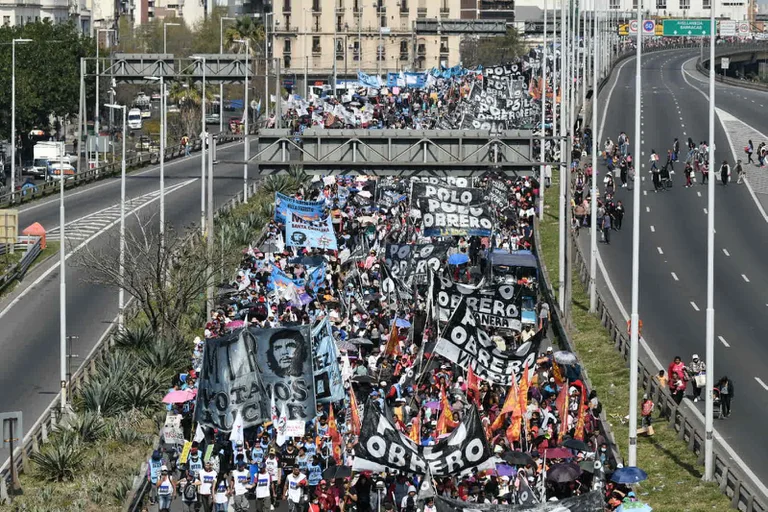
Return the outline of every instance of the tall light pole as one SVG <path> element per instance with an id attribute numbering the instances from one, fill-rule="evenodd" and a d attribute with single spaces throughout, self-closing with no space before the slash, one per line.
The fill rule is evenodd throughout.
<path id="1" fill-rule="evenodd" d="M 559 226 L 560 235 L 559 240 L 559 306 L 561 311 L 565 311 L 565 294 L 566 284 L 565 279 L 566 273 L 565 269 L 566 261 L 565 255 L 566 247 L 567 230 L 565 221 L 566 213 L 567 166 L 566 145 L 566 126 L 567 112 L 565 112 L 567 95 L 566 90 L 566 56 L 567 52 L 566 23 L 566 0 L 561 0 L 560 31 L 560 110 L 560 158 L 561 162 L 566 162 L 565 166 L 561 163 L 560 168 Z"/>
<path id="2" fill-rule="evenodd" d="M 591 101 L 592 107 L 591 125 L 592 127 L 592 170 L 590 208 L 591 223 L 590 254 L 589 295 L 589 311 L 593 313 L 596 312 L 596 284 L 597 236 L 597 178 L 596 171 L 597 167 L 598 137 L 597 118 L 598 98 L 597 75 L 597 66 L 593 65 L 592 72 L 593 92 Z M 596 34 L 597 32 L 597 0 L 593 0 L 595 5 L 593 25 Z M 596 57 L 597 51 L 592 53 Z"/>
<path id="3" fill-rule="evenodd" d="M 161 250 L 165 249 L 165 193 L 164 172 L 165 162 L 166 130 L 166 95 L 164 79 L 164 74 L 159 77 L 152 76 L 143 78 L 153 81 L 159 81 L 161 101 L 160 102 L 160 153 L 159 157 L 160 173 L 160 220 L 159 229 Z"/>
<path id="4" fill-rule="evenodd" d="M 240 39 L 235 41 L 240 44 L 244 44 L 246 49 L 245 68 L 244 115 L 243 113 L 244 120 L 244 162 L 243 171 L 244 175 L 243 190 L 243 202 L 247 204 L 248 196 L 248 170 L 249 150 L 248 133 L 249 135 L 249 121 L 250 113 L 248 101 L 249 75 L 249 69 L 250 39 Z"/>
<path id="5" fill-rule="evenodd" d="M 715 2 L 711 4 L 710 19 L 709 102 L 709 136 L 708 140 L 710 176 L 708 184 L 707 247 L 707 298 L 706 321 L 706 362 L 707 366 L 706 377 L 705 418 L 705 470 L 704 481 L 714 481 L 713 426 L 714 349 L 714 248 L 715 226 L 715 180 L 713 176 L 715 167 L 715 64 L 716 24 Z"/>
<path id="6" fill-rule="evenodd" d="M 309 52 L 307 48 L 309 28 L 306 21 L 307 8 L 303 8 L 304 42 L 304 58 L 305 62 L 304 73 L 304 96 L 305 100 L 309 98 L 308 73 L 308 64 Z"/>
<path id="7" fill-rule="evenodd" d="M 206 75 L 206 60 L 204 56 L 192 56 L 192 58 L 201 62 L 202 68 L 201 109 L 201 121 L 202 129 L 200 137 L 201 139 L 201 231 L 204 235 L 206 231 L 206 219 L 205 215 L 206 207 L 205 178 L 206 180 L 206 122 L 205 118 L 206 104 L 206 89 L 205 85 Z"/>
<path id="8" fill-rule="evenodd" d="M 163 25 L 163 53 L 166 54 L 167 52 L 167 27 L 172 26 L 179 26 L 182 24 L 170 22 L 164 22 Z"/>
<path id="9" fill-rule="evenodd" d="M 635 82 L 635 104 L 634 157 L 635 175 L 633 187 L 633 205 L 634 215 L 633 220 L 632 271 L 631 311 L 630 326 L 630 378 L 629 409 L 629 438 L 628 461 L 630 466 L 636 466 L 637 456 L 638 360 L 639 330 L 639 272 L 641 195 L 640 191 L 642 182 L 640 178 L 641 166 L 640 134 L 641 130 L 642 42 L 643 25 L 642 20 L 642 1 L 638 0 L 636 15 L 637 19 L 636 77 Z"/>
<path id="10" fill-rule="evenodd" d="M 95 98 L 94 133 L 96 142 L 95 163 L 95 167 L 98 168 L 99 162 L 99 144 L 100 122 L 99 94 L 100 70 L 99 54 L 100 44 L 100 34 L 103 33 L 115 32 L 115 29 L 97 29 L 96 54 L 96 72 L 95 81 L 96 83 Z"/>
<path id="11" fill-rule="evenodd" d="M 15 112 L 16 110 L 15 85 L 15 61 L 16 63 L 15 54 L 16 56 L 15 48 L 17 43 L 23 43 L 32 42 L 32 39 L 26 39 L 18 38 L 12 40 L 12 89 L 11 93 L 12 97 L 11 122 L 11 189 L 11 202 L 13 202 L 15 198 L 14 193 L 15 193 L 16 161 L 15 157 L 16 141 Z"/>
<path id="12" fill-rule="evenodd" d="M 63 412 L 67 402 L 67 337 L 66 322 L 67 318 L 66 311 L 66 271 L 65 218 L 65 205 L 64 201 L 65 181 L 65 175 L 63 165 L 59 173 L 60 183 L 59 227 L 60 255 L 59 261 L 60 265 L 60 382 L 61 384 L 60 403 Z M 64 152 L 62 147 L 64 143 L 60 143 L 58 150 L 61 161 Z"/>
<path id="13" fill-rule="evenodd" d="M 548 0 L 544 0 L 543 48 L 542 69 L 541 73 L 542 75 L 541 124 L 542 136 L 541 140 L 540 157 L 541 166 L 540 169 L 540 182 L 539 186 L 540 194 L 539 220 L 543 220 L 544 216 L 544 197 L 546 185 L 545 147 L 546 139 L 546 106 L 547 84 L 547 28 L 547 6 Z"/>
<path id="14" fill-rule="evenodd" d="M 223 81 L 221 81 L 219 89 L 219 117 L 220 121 L 219 123 L 220 133 L 224 132 L 223 115 L 223 100 L 224 94 Z M 224 54 L 223 41 L 223 24 L 225 20 L 232 21 L 236 21 L 236 18 L 232 17 L 220 17 L 220 54 Z"/>
<path id="15" fill-rule="evenodd" d="M 123 135 L 122 140 L 121 173 L 121 190 L 120 213 L 119 244 L 119 259 L 118 280 L 119 284 L 118 303 L 118 327 L 122 330 L 124 325 L 125 293 L 124 278 L 125 280 L 125 210 L 126 188 L 126 137 Z M 126 122 L 127 110 L 125 105 L 105 104 L 104 106 L 110 109 L 122 110 L 123 122 L 123 134 L 126 134 L 127 130 Z"/>

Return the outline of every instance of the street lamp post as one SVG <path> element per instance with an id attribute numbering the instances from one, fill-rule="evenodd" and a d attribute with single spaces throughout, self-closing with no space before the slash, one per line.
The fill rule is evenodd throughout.
<path id="1" fill-rule="evenodd" d="M 206 122 L 205 118 L 206 104 L 206 90 L 205 86 L 206 74 L 206 60 L 204 56 L 192 56 L 192 58 L 201 62 L 202 66 L 201 108 L 201 119 L 202 129 L 200 139 L 201 137 L 201 231 L 204 235 L 206 231 L 206 219 L 205 215 L 206 207 L 205 178 L 206 180 Z"/>
<path id="2" fill-rule="evenodd" d="M 124 282 L 125 276 L 125 210 L 126 188 L 126 139 L 125 134 L 127 130 L 126 122 L 127 110 L 125 105 L 105 104 L 104 106 L 111 109 L 117 109 L 122 110 L 123 122 L 122 152 L 121 159 L 121 189 L 120 212 L 119 245 L 119 259 L 118 280 L 119 284 L 118 301 L 118 326 L 121 331 L 124 326 L 125 292 Z"/>
<path id="3" fill-rule="evenodd" d="M 593 62 L 592 71 L 592 81 L 593 85 L 591 127 L 592 125 L 592 160 L 591 158 L 593 172 L 591 182 L 590 214 L 591 218 L 590 249 L 589 298 L 589 312 L 595 313 L 596 309 L 596 264 L 598 250 L 597 241 L 597 181 L 596 177 L 598 144 L 597 123 L 598 94 L 597 79 L 597 67 Z M 593 12 L 593 23 L 595 35 L 597 32 L 597 0 L 593 0 L 594 11 Z M 597 57 L 597 48 L 595 45 L 593 53 L 593 58 Z M 593 39 L 593 43 L 597 43 L 597 39 Z"/>
<path id="4" fill-rule="evenodd" d="M 250 39 L 240 39 L 235 41 L 240 44 L 244 44 L 246 49 L 245 64 L 245 79 L 244 102 L 244 108 L 243 112 L 244 122 L 244 162 L 243 171 L 244 175 L 243 190 L 243 202 L 247 204 L 248 198 L 248 170 L 249 150 L 248 133 L 249 135 L 249 120 L 250 114 L 248 100 L 249 78 L 249 69 Z"/>
<path id="5" fill-rule="evenodd" d="M 164 181 L 165 153 L 167 125 L 166 110 L 166 93 L 164 79 L 164 74 L 159 77 L 145 77 L 146 80 L 159 81 L 161 98 L 160 103 L 160 153 L 159 157 L 160 175 L 160 195 L 159 230 L 161 250 L 164 251 L 165 245 L 165 185 Z"/>
<path id="6" fill-rule="evenodd" d="M 306 101 L 309 97 L 308 74 L 308 66 L 309 52 L 307 48 L 308 42 L 308 34 L 309 32 L 306 20 L 306 14 L 309 10 L 305 7 L 303 10 L 303 15 L 304 45 L 303 45 L 305 65 L 304 68 L 304 97 Z"/>
<path id="7" fill-rule="evenodd" d="M 67 359 L 66 310 L 66 269 L 65 265 L 66 259 L 65 230 L 65 205 L 64 201 L 65 181 L 64 167 L 60 165 L 60 194 L 59 217 L 60 265 L 60 380 L 61 384 L 60 401 L 61 408 L 63 412 L 67 402 Z M 63 152 L 61 144 L 58 149 L 60 160 L 63 156 Z"/>
<path id="8" fill-rule="evenodd" d="M 221 81 L 219 89 L 219 115 L 220 121 L 219 123 L 220 133 L 224 132 L 223 115 L 223 98 L 224 94 L 223 81 Z M 225 20 L 232 21 L 236 21 L 236 18 L 232 17 L 226 17 L 222 16 L 220 19 L 220 54 L 223 54 L 223 24 Z"/>
<path id="9" fill-rule="evenodd" d="M 96 74 L 95 79 L 96 83 L 95 100 L 94 134 L 96 138 L 95 167 L 98 168 L 99 162 L 99 140 L 100 126 L 99 99 L 100 67 L 99 58 L 100 42 L 99 38 L 101 33 L 115 32 L 115 29 L 97 29 L 96 54 Z"/>
<path id="10" fill-rule="evenodd" d="M 548 0 L 544 0 L 543 50 L 542 67 L 541 73 L 542 77 L 541 131 L 542 131 L 540 154 L 540 160 L 541 164 L 540 171 L 539 189 L 540 191 L 539 221 L 543 221 L 544 205 L 544 196 L 546 185 L 546 167 L 544 163 L 546 160 L 545 156 L 546 132 L 546 119 L 547 73 L 547 6 Z"/>
<path id="11" fill-rule="evenodd" d="M 16 141 L 15 113 L 16 109 L 15 88 L 15 61 L 16 63 L 15 54 L 16 56 L 15 48 L 17 43 L 21 43 L 32 42 L 32 39 L 24 39 L 18 38 L 12 40 L 12 89 L 11 93 L 12 97 L 11 124 L 11 201 L 13 204 L 15 191 L 16 163 L 15 155 Z"/>

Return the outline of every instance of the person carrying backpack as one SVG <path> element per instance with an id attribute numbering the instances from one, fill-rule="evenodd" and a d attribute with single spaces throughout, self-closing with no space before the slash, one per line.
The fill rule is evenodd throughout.
<path id="1" fill-rule="evenodd" d="M 190 470 L 186 470 L 183 474 L 181 479 L 178 484 L 179 492 L 182 503 L 182 512 L 194 512 L 197 510 L 198 496 L 198 485 L 200 484 Z"/>

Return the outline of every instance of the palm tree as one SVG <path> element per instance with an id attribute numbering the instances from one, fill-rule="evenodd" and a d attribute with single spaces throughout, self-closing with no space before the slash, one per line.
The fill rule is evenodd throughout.
<path id="1" fill-rule="evenodd" d="M 201 116 L 200 112 L 202 95 L 201 89 L 193 84 L 189 78 L 185 81 L 174 81 L 171 85 L 169 92 L 169 100 L 179 106 L 179 114 L 181 129 L 181 134 L 175 134 L 178 138 L 185 133 L 189 135 L 199 133 Z M 212 103 L 214 96 L 214 87 L 207 87 L 205 94 L 207 105 Z"/>
<path id="2" fill-rule="evenodd" d="M 234 41 L 241 40 L 250 40 L 251 53 L 255 53 L 257 48 L 264 39 L 265 35 L 264 26 L 249 16 L 239 16 L 236 20 L 234 25 L 227 28 L 224 34 L 224 45 L 231 51 L 235 50 L 238 54 L 241 50 L 241 45 Z"/>

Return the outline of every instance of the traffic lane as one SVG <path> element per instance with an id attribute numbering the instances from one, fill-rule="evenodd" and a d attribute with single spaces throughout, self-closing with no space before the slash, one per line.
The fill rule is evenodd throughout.
<path id="1" fill-rule="evenodd" d="M 9 355 L 6 368 L 0 378 L 0 410 L 21 410 L 30 421 L 24 423 L 28 429 L 49 403 L 59 386 L 59 330 L 58 326 L 59 310 L 58 298 L 59 272 L 55 270 L 15 306 L 9 318 L 9 328 L 0 333 L 0 349 Z M 88 282 L 87 269 L 73 265 L 70 258 L 67 267 L 67 318 L 68 334 L 80 337 L 72 341 L 72 352 L 83 357 L 88 354 L 107 326 L 104 322 L 111 322 L 117 314 L 117 289 Z M 197 181 L 166 197 L 168 221 L 180 230 L 199 219 L 199 190 Z M 242 188 L 242 167 L 231 165 L 218 165 L 214 187 L 215 205 L 219 206 Z M 115 243 L 115 227 L 92 242 L 92 251 L 97 252 Z M 156 215 L 157 202 L 138 212 L 141 220 Z M 136 229 L 137 219 L 132 215 L 127 218 L 127 229 Z M 79 365 L 82 359 L 73 361 L 73 372 Z"/>
<path id="2" fill-rule="evenodd" d="M 669 273 L 657 271 L 658 262 L 654 262 L 653 245 L 643 244 L 641 248 L 640 314 L 644 321 L 644 334 L 649 344 L 662 361 L 668 361 L 677 354 L 688 360 L 690 353 L 704 353 L 705 304 L 697 304 L 698 311 L 689 303 L 679 300 L 668 303 L 665 296 L 657 290 L 664 290 L 673 279 Z M 665 237 L 670 248 L 677 243 L 684 257 L 680 265 L 690 270 L 695 275 L 685 287 L 690 291 L 692 285 L 696 294 L 705 299 L 706 271 L 705 263 L 706 247 L 706 217 L 701 208 L 690 209 L 690 198 L 700 198 L 693 190 L 676 188 L 671 191 L 643 196 L 651 210 L 668 220 L 668 225 L 676 224 L 690 227 L 686 230 Z M 615 246 L 623 246 L 621 256 L 612 258 L 610 254 L 616 250 L 612 241 L 610 249 L 604 248 L 601 253 L 609 273 L 615 279 L 617 291 L 625 304 L 630 304 L 631 286 L 629 267 L 631 260 L 631 237 Z M 656 137 L 654 144 L 667 140 L 677 129 L 672 121 L 664 118 L 669 110 L 649 108 L 650 102 L 644 108 L 645 126 L 652 127 Z M 733 311 L 733 301 L 727 298 L 734 287 L 734 279 L 718 272 L 726 278 L 716 280 L 716 289 L 721 290 L 715 305 L 718 316 L 716 327 L 722 327 L 719 317 L 724 315 L 740 319 L 740 311 Z M 724 346 L 716 348 L 717 362 L 716 376 L 727 372 L 731 375 L 741 375 L 744 370 L 751 371 L 756 368 L 745 367 L 744 361 L 738 359 L 733 365 L 728 351 Z M 748 464 L 754 469 L 765 464 L 765 454 L 753 454 L 750 442 L 734 443 L 736 450 L 745 455 Z M 730 421 L 728 426 L 722 427 L 724 437 L 737 438 L 737 433 L 752 429 L 752 425 L 742 425 L 746 419 L 742 417 L 739 421 Z M 649 88 L 654 86 L 654 77 L 661 77 L 660 73 L 643 71 L 643 77 Z M 728 216 L 718 217 L 718 233 L 730 229 Z M 690 226 L 701 225 L 703 232 L 698 236 L 686 236 L 695 232 Z M 692 126 L 706 126 L 706 118 L 689 121 Z M 690 192 L 689 196 L 676 196 L 673 201 L 658 201 L 670 198 L 676 192 Z M 634 100 L 629 98 L 622 100 L 617 97 L 618 101 L 633 108 Z M 746 392 L 750 394 L 755 383 L 744 382 Z M 722 145 L 725 138 L 721 129 L 716 141 Z M 650 233 L 649 225 L 644 225 L 643 219 L 641 233 Z M 690 211 L 701 212 L 699 219 L 691 218 Z M 764 360 L 764 351 L 758 350 L 756 360 Z M 701 105 L 694 105 L 691 110 L 695 112 Z M 617 126 L 614 130 L 617 134 L 622 128 Z M 660 120 L 650 119 L 660 114 Z M 655 280 L 660 275 L 667 279 Z M 732 293 L 739 294 L 741 290 L 737 289 Z M 628 211 L 632 209 L 630 198 Z M 706 194 L 702 194 L 704 204 Z M 645 236 L 641 236 L 641 245 Z M 730 325 L 724 329 L 730 331 Z"/>

